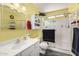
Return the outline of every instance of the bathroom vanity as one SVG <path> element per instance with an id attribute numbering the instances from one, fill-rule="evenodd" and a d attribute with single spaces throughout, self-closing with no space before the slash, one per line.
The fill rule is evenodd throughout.
<path id="1" fill-rule="evenodd" d="M 1 44 L 0 49 L 0 56 L 39 56 L 39 50 L 40 52 L 39 43 L 39 38 L 38 37 L 36 38 L 29 38 L 18 43 L 16 43 L 16 41 L 11 42 L 3 46 Z"/>

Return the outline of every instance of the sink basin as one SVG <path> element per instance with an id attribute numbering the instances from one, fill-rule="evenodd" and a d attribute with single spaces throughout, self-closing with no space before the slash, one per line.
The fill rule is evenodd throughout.
<path id="1" fill-rule="evenodd" d="M 22 42 L 16 43 L 12 46 L 12 49 L 18 49 L 22 47 L 25 43 L 23 40 Z"/>
<path id="2" fill-rule="evenodd" d="M 19 43 L 16 39 L 11 41 L 10 41 L 0 44 L 0 56 L 5 56 L 10 55 L 16 51 L 17 53 L 18 49 L 21 49 L 22 47 L 26 42 L 26 40 L 20 40 Z"/>

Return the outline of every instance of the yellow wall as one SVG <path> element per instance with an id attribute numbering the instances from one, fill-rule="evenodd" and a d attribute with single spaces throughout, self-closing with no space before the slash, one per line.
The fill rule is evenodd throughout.
<path id="1" fill-rule="evenodd" d="M 70 4 L 70 6 L 68 8 L 68 12 L 72 14 L 78 11 L 79 13 L 79 3 L 72 3 L 74 4 Z M 79 20 L 79 15 L 77 17 Z"/>
<path id="2" fill-rule="evenodd" d="M 14 31 L 10 30 L 2 30 L 0 33 L 0 43 L 3 42 L 5 42 L 9 40 L 15 40 L 15 38 L 19 38 L 17 39 L 21 38 L 21 37 L 26 35 L 26 30 L 12 30 Z"/>
<path id="3" fill-rule="evenodd" d="M 68 8 L 68 12 L 71 13 L 72 13 L 78 9 L 79 9 L 79 3 L 72 3 L 74 4 L 70 4 L 70 6 Z"/>
<path id="4" fill-rule="evenodd" d="M 1 29 L 1 17 L 2 13 L 1 6 L 0 8 L 0 31 Z"/>
<path id="5" fill-rule="evenodd" d="M 16 28 L 18 29 L 19 26 L 17 20 L 21 20 L 25 21 L 26 19 L 24 15 L 17 12 L 15 12 L 11 11 L 8 7 L 4 6 L 2 8 L 2 14 L 1 25 L 2 29 L 8 29 L 10 20 L 10 16 L 9 18 L 10 15 L 14 15 L 14 19 L 16 23 Z"/>
<path id="6" fill-rule="evenodd" d="M 3 15 L 1 20 L 2 29 L 7 29 L 8 28 L 8 22 L 9 22 L 10 18 L 9 18 L 9 15 L 11 15 L 11 14 L 15 16 L 16 25 L 17 29 L 19 29 L 19 25 L 21 23 L 21 21 L 25 21 L 31 17 L 32 14 L 39 13 L 39 11 L 37 8 L 34 4 L 26 4 L 25 6 L 26 6 L 27 11 L 25 12 L 27 14 L 24 16 L 24 14 L 18 13 L 17 11 L 15 14 L 14 12 L 10 12 L 11 10 L 9 8 L 6 7 L 3 7 L 3 14 L 2 14 Z M 25 35 L 26 32 L 28 32 L 28 30 L 24 30 L 24 31 L 18 31 L 18 30 L 15 31 L 9 31 L 7 30 L 7 31 L 4 31 L 2 32 L 3 33 L 3 36 L 2 37 L 0 32 L 0 39 L 1 39 L 1 41 L 4 41 L 16 37 L 16 36 L 22 36 L 22 35 Z M 53 16 L 53 15 L 64 14 L 64 13 L 73 12 L 77 7 L 79 7 L 79 5 L 78 4 L 74 4 L 68 7 L 69 8 L 61 9 L 61 10 L 51 11 L 46 13 L 47 16 Z M 41 36 L 41 30 L 37 30 L 37 29 L 31 30 L 29 32 L 31 37 Z M 62 20 L 65 19 L 65 17 L 60 17 L 60 18 L 54 18 L 54 20 Z M 13 33 L 13 35 L 10 36 L 8 36 L 7 33 L 9 33 L 12 34 Z M 1 13 L 1 8 L 0 8 L 0 13 Z M 18 21 L 18 20 L 21 20 L 21 21 Z M 18 33 L 19 35 L 17 35 Z M 3 37 L 3 40 L 2 40 Z M 75 7 L 75 6 L 77 6 Z M 16 32 L 14 33 L 14 32 Z M 4 37 L 6 37 L 4 38 Z M 6 39 L 6 38 L 8 38 Z M 52 19 L 53 20 L 53 19 Z M 6 34 L 5 33 L 6 33 Z M 4 35 L 5 34 L 5 35 Z"/>
<path id="7" fill-rule="evenodd" d="M 9 22 L 10 20 L 9 16 L 12 15 L 14 15 L 14 19 L 16 23 L 16 29 L 20 29 L 20 26 L 22 22 L 26 22 L 26 20 L 30 19 L 31 15 L 39 12 L 39 10 L 35 8 L 37 7 L 32 4 L 27 4 L 25 5 L 26 9 L 26 13 L 25 11 L 26 15 L 25 15 L 21 13 L 11 11 L 11 9 L 7 7 L 3 6 L 2 9 L 3 10 L 2 15 L 2 16 L 1 24 L 2 26 L 1 25 L 2 29 L 7 29 L 8 27 Z M 0 10 L 1 10 L 1 9 L 0 8 Z"/>
<path id="8" fill-rule="evenodd" d="M 20 26 L 20 23 L 25 22 L 26 22 L 27 19 L 30 19 L 31 15 L 39 12 L 38 8 L 37 10 L 36 7 L 36 6 L 32 4 L 28 4 L 24 7 L 26 7 L 26 13 L 25 11 L 26 15 L 25 15 L 21 13 L 16 12 L 12 12 L 8 7 L 4 6 L 0 8 L 0 13 L 2 13 L 2 18 L 0 22 L 1 22 L 1 27 L 2 29 L 0 33 L 0 42 L 9 40 L 10 39 L 17 38 L 15 37 L 20 37 L 24 35 L 29 31 L 25 29 L 26 30 L 18 30 Z M 8 29 L 8 24 L 10 20 L 9 16 L 11 15 L 14 15 L 14 19 L 16 23 L 16 27 L 17 29 L 13 31 L 10 30 L 6 30 L 4 29 Z M 29 32 L 31 35 L 31 37 L 35 37 L 39 35 L 40 31 L 39 33 L 39 30 L 32 30 Z M 8 36 L 7 34 L 8 32 Z M 2 11 L 1 12 L 1 10 L 2 10 Z"/>

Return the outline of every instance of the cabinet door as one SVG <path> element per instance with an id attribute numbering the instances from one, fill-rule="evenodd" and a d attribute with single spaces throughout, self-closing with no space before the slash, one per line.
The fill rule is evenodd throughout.
<path id="1" fill-rule="evenodd" d="M 33 48 L 31 53 L 30 56 L 39 56 L 40 49 L 39 44 L 39 43 L 38 41 L 35 45 L 34 43 L 34 48 Z"/>
<path id="2" fill-rule="evenodd" d="M 35 55 L 35 56 L 39 56 L 40 50 L 41 50 L 39 46 L 39 42 L 38 41 L 35 45 L 36 50 L 34 51 L 36 52 Z"/>
<path id="3" fill-rule="evenodd" d="M 30 47 L 24 50 L 21 54 L 23 56 L 39 56 L 40 47 L 39 46 L 39 42 L 36 43 Z"/>
<path id="4" fill-rule="evenodd" d="M 21 53 L 19 53 L 15 56 L 21 56 Z"/>
<path id="5" fill-rule="evenodd" d="M 34 48 L 34 46 L 32 46 L 24 50 L 21 54 L 23 56 L 30 56 L 31 53 Z"/>
<path id="6" fill-rule="evenodd" d="M 40 50 L 41 50 L 39 46 L 39 42 L 38 42 L 34 45 L 34 49 L 31 55 L 35 56 L 39 56 Z"/>

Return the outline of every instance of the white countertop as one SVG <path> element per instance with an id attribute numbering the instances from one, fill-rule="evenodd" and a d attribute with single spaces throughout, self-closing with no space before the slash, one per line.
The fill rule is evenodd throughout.
<path id="1" fill-rule="evenodd" d="M 39 38 L 30 38 L 28 39 L 16 44 L 17 43 L 12 43 L 5 45 L 1 47 L 0 48 L 0 56 L 13 56 L 23 51 L 23 50 L 28 48 L 34 44 L 39 41 Z"/>

